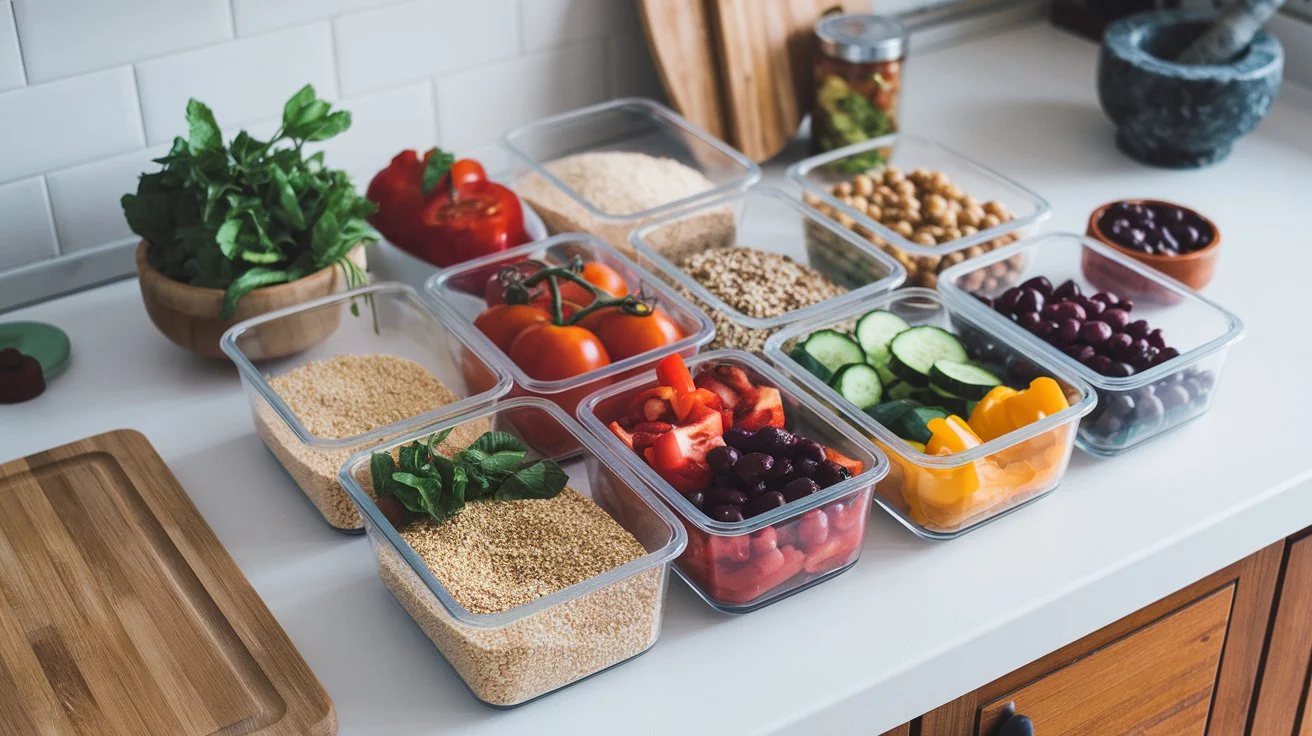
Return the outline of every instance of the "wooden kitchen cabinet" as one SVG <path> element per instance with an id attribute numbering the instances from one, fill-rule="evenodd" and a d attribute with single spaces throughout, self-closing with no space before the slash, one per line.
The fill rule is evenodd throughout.
<path id="1" fill-rule="evenodd" d="M 1312 529 L 1290 538 L 1286 547 L 1284 563 L 1259 686 L 1251 733 L 1257 736 L 1312 736 Z"/>
<path id="2" fill-rule="evenodd" d="M 1088 636 L 924 715 L 910 732 L 925 736 L 992 736 L 1008 703 L 1015 702 L 1017 711 L 1032 718 L 1039 736 L 1117 736 L 1121 734 L 1227 736 L 1246 733 L 1285 546 L 1281 541 Z M 1298 677 L 1282 672 L 1280 695 L 1273 695 L 1273 712 L 1289 702 L 1294 679 L 1305 689 L 1308 669 L 1309 629 L 1312 625 L 1312 541 L 1303 550 L 1302 572 L 1309 577 L 1305 596 L 1290 608 L 1286 636 L 1305 645 L 1302 658 L 1284 666 Z M 1257 733 L 1312 735 L 1306 722 L 1303 731 L 1253 731 Z"/>

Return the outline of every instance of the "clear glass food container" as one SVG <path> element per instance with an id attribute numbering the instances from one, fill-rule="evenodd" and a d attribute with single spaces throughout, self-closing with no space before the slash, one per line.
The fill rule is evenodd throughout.
<path id="1" fill-rule="evenodd" d="M 355 507 L 337 481 L 337 471 L 344 460 L 359 449 L 423 424 L 494 401 L 511 390 L 511 377 L 506 371 L 483 357 L 487 352 L 447 325 L 411 287 L 396 283 L 381 283 L 321 298 L 246 320 L 230 328 L 221 338 L 221 348 L 239 369 L 258 435 L 329 525 L 340 532 L 360 533 L 364 526 Z M 415 361 L 446 386 L 455 401 L 350 436 L 329 438 L 311 433 L 269 383 L 271 379 L 310 363 L 341 355 L 390 355 Z M 283 359 L 267 360 L 263 341 L 305 329 L 307 322 L 336 324 L 330 337 L 310 350 Z"/>
<path id="2" fill-rule="evenodd" d="M 1097 389 L 1098 407 L 1082 421 L 1076 442 L 1082 450 L 1098 456 L 1115 456 L 1204 414 L 1210 406 L 1229 347 L 1244 335 L 1239 317 L 1169 277 L 1093 239 L 1069 233 L 1052 233 L 1029 239 L 974 262 L 965 263 L 944 273 L 942 289 L 952 305 L 1007 333 L 1044 361 L 1072 371 Z M 1146 321 L 1149 327 L 1161 330 L 1167 345 L 1177 350 L 1179 355 L 1126 378 L 1101 375 L 977 300 L 973 295 L 996 297 L 1008 288 L 1042 274 L 1056 286 L 1070 278 L 1087 296 L 1103 290 L 1134 302 L 1128 318 Z M 989 288 L 979 274 L 1002 260 L 1020 263 L 1022 268 L 1007 281 Z"/>
<path id="3" fill-rule="evenodd" d="M 483 355 L 509 372 L 514 381 L 512 396 L 527 395 L 539 396 L 552 400 L 571 414 L 583 398 L 597 389 L 640 371 L 668 354 L 677 353 L 689 358 L 714 337 L 714 327 L 709 318 L 660 279 L 654 277 L 595 236 L 575 233 L 568 233 L 468 262 L 439 272 L 428 282 L 427 291 L 456 314 Z M 686 337 L 673 344 L 614 362 L 595 370 L 566 379 L 546 381 L 532 378 L 472 325 L 486 306 L 484 291 L 488 278 L 504 267 L 532 259 L 553 266 L 568 263 L 575 255 L 587 262 L 597 261 L 611 267 L 622 276 L 631 291 L 642 291 L 656 298 L 657 307 L 672 319 Z"/>
<path id="4" fill-rule="evenodd" d="M 787 428 L 862 463 L 864 471 L 816 493 L 740 522 L 723 522 L 710 518 L 661 477 L 608 429 L 608 424 L 622 414 L 628 401 L 636 394 L 657 384 L 650 373 L 598 391 L 581 404 L 577 413 L 584 426 L 610 450 L 630 464 L 679 517 L 688 532 L 688 548 L 676 563 L 676 571 L 709 605 L 724 612 L 741 613 L 752 611 L 836 576 L 854 565 L 861 554 L 873 486 L 890 471 L 887 459 L 809 395 L 757 357 L 735 349 L 707 352 L 685 362 L 695 376 L 700 366 L 735 366 L 745 371 L 755 385 L 773 386 L 781 391 Z M 774 551 L 783 551 L 784 567 L 770 570 L 763 567 Z"/>
<path id="5" fill-rule="evenodd" d="M 1058 486 L 1067 468 L 1079 419 L 1093 409 L 1095 397 L 1091 386 L 1058 363 L 1036 356 L 1029 346 L 1001 330 L 993 330 L 945 301 L 937 291 L 921 288 L 906 288 L 791 326 L 776 333 L 767 344 L 767 357 L 866 435 L 887 454 L 892 469 L 876 488 L 875 500 L 914 533 L 928 539 L 951 539 L 1046 495 Z M 954 333 L 965 347 L 972 361 L 994 366 L 1010 385 L 1021 388 L 1042 374 L 1056 379 L 1066 397 L 1070 407 L 963 452 L 943 456 L 926 454 L 871 417 L 790 357 L 790 351 L 812 333 L 824 329 L 851 332 L 858 318 L 872 310 L 889 310 L 912 326 L 933 325 Z"/>
<path id="6" fill-rule="evenodd" d="M 692 203 L 746 187 L 760 179 L 761 171 L 754 162 L 666 107 L 647 99 L 622 98 L 552 116 L 509 131 L 502 140 L 516 162 L 515 190 L 525 197 L 546 223 L 549 233 L 586 232 L 596 235 L 622 251 L 628 250 L 628 234 L 639 224 Z M 674 160 L 706 178 L 695 191 L 679 186 L 666 191 L 652 182 L 641 201 L 599 201 L 568 185 L 548 170 L 550 164 L 566 157 L 595 152 L 626 152 Z"/>
<path id="7" fill-rule="evenodd" d="M 725 347 L 761 352 L 767 337 L 780 327 L 861 298 L 896 288 L 905 278 L 906 270 L 891 257 L 784 192 L 768 187 L 753 187 L 665 216 L 634 231 L 630 237 L 638 264 L 667 279 L 708 313 L 717 328 L 711 348 Z M 817 271 L 846 293 L 771 317 L 753 317 L 726 303 L 681 266 L 683 259 L 698 253 L 729 248 L 749 248 L 786 256 Z M 732 212 L 732 226 L 708 231 L 699 226 L 709 211 Z M 743 283 L 741 293 L 799 291 L 799 284 Z"/>
<path id="8" fill-rule="evenodd" d="M 1050 214 L 1047 201 L 1031 190 L 937 143 L 898 132 L 811 157 L 791 166 L 787 174 L 801 186 L 807 202 L 897 258 L 908 270 L 907 284 L 934 288 L 939 272 L 955 264 L 1003 246 L 1031 230 Z M 919 202 L 928 200 L 899 190 L 917 191 L 911 180 L 922 181 L 944 201 L 905 208 L 904 196 Z M 881 186 L 894 193 L 890 198 L 878 190 Z"/>
<path id="9" fill-rule="evenodd" d="M 649 649 L 660 635 L 669 563 L 683 551 L 687 541 L 684 529 L 623 461 L 590 439 L 577 422 L 548 401 L 524 396 L 437 422 L 354 454 L 340 469 L 340 481 L 363 516 L 384 584 L 479 700 L 496 707 L 514 707 L 633 658 Z M 496 613 L 473 613 L 459 603 L 373 503 L 369 463 L 372 452 L 390 452 L 404 444 L 447 429 L 471 439 L 489 430 L 511 432 L 529 448 L 527 459 L 555 458 L 570 476 L 569 487 L 592 500 L 641 544 L 646 553 L 640 558 L 530 602 Z M 557 435 L 569 435 L 585 452 L 568 461 L 551 453 Z"/>

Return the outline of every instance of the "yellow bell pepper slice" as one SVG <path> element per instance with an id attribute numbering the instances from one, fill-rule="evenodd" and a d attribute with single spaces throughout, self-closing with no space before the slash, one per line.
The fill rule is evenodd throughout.
<path id="1" fill-rule="evenodd" d="M 980 437 L 974 432 L 967 422 L 957 415 L 952 415 L 946 418 L 934 418 L 927 423 L 927 427 L 931 433 L 931 437 L 925 446 L 925 453 L 933 455 L 939 455 L 959 453 L 982 444 Z"/>
<path id="2" fill-rule="evenodd" d="M 1005 385 L 999 385 L 990 390 L 976 405 L 970 414 L 968 422 L 971 428 L 981 440 L 986 442 L 1001 436 L 1013 429 L 1004 407 L 1006 401 L 1020 392 Z"/>
<path id="3" fill-rule="evenodd" d="M 1020 428 L 1069 408 L 1069 404 L 1059 384 L 1050 377 L 1042 376 L 1033 380 L 1028 389 L 1021 391 L 1015 396 L 1008 398 L 1004 403 L 1007 417 L 1014 428 Z"/>

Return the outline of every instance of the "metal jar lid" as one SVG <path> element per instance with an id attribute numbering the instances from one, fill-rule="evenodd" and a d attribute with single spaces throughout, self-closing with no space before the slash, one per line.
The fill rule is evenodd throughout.
<path id="1" fill-rule="evenodd" d="M 869 14 L 846 14 L 824 17 L 816 24 L 814 33 L 817 39 L 820 52 L 831 58 L 854 63 L 867 63 L 891 61 L 903 58 L 906 48 L 907 32 L 902 23 L 893 18 Z"/>

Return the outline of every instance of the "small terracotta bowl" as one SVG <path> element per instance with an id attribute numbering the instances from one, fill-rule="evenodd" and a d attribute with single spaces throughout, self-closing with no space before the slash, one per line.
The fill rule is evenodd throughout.
<path id="1" fill-rule="evenodd" d="M 1148 199 L 1127 199 L 1107 203 L 1095 209 L 1089 217 L 1086 231 L 1087 235 L 1132 258 L 1197 290 L 1201 289 L 1209 283 L 1212 278 L 1221 242 L 1220 231 L 1214 222 L 1191 208 L 1168 201 Z M 1174 207 L 1185 210 L 1207 223 L 1212 228 L 1213 238 L 1207 245 L 1200 249 L 1176 256 L 1146 254 L 1120 245 L 1102 231 L 1099 224 L 1105 213 L 1111 206 L 1122 202 Z"/>

